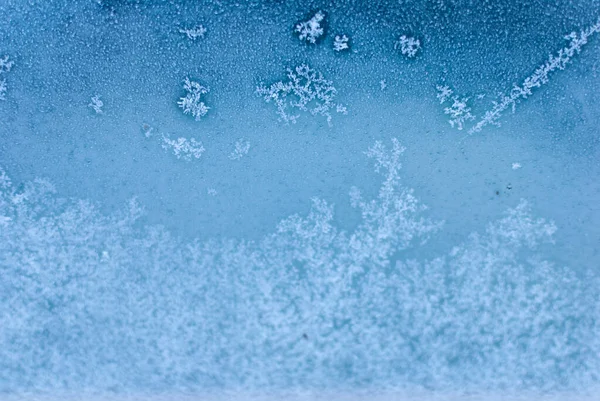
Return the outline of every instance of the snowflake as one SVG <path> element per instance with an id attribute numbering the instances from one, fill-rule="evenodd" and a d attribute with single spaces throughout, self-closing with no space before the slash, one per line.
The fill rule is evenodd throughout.
<path id="1" fill-rule="evenodd" d="M 315 44 L 318 38 L 323 35 L 324 31 L 321 24 L 325 17 L 324 12 L 318 11 L 310 20 L 303 22 L 298 23 L 295 28 L 295 32 L 299 34 L 299 39 L 310 43 Z"/>
<path id="2" fill-rule="evenodd" d="M 239 139 L 241 140 L 236 141 L 234 151 L 229 155 L 229 159 L 232 160 L 238 160 L 240 159 L 249 152 L 250 147 L 250 143 L 248 141 Z"/>
<path id="3" fill-rule="evenodd" d="M 402 35 L 399 39 L 395 44 L 395 49 L 400 48 L 402 54 L 409 58 L 414 58 L 418 52 L 421 48 L 420 40 L 413 37 L 407 37 L 406 35 Z"/>
<path id="4" fill-rule="evenodd" d="M 204 36 L 207 31 L 207 29 L 201 25 L 199 25 L 193 28 L 181 29 L 180 27 L 179 32 L 186 35 L 188 39 L 195 40 L 198 38 L 204 38 Z"/>
<path id="5" fill-rule="evenodd" d="M 289 80 L 285 82 L 281 81 L 275 83 L 267 87 L 263 85 L 257 87 L 256 93 L 263 97 L 266 102 L 274 102 L 277 107 L 277 113 L 283 121 L 295 123 L 299 115 L 289 114 L 287 110 L 290 107 L 299 109 L 303 111 L 308 111 L 314 115 L 318 114 L 326 117 L 329 125 L 331 125 L 332 116 L 330 110 L 335 109 L 335 111 L 344 114 L 348 113 L 346 109 L 343 105 L 334 103 L 337 92 L 331 81 L 326 80 L 319 71 L 317 72 L 306 65 L 300 65 L 293 70 L 288 68 L 288 76 Z"/>
<path id="6" fill-rule="evenodd" d="M 348 45 L 349 38 L 345 35 L 340 36 L 336 35 L 335 37 L 334 44 L 334 49 L 337 53 L 338 52 L 349 49 L 349 43 Z"/>
<path id="7" fill-rule="evenodd" d="M 195 117 L 195 121 L 199 121 L 204 115 L 206 115 L 209 109 L 201 99 L 203 95 L 209 92 L 209 89 L 194 81 L 190 81 L 186 76 L 184 88 L 187 92 L 186 96 L 181 98 L 178 102 L 179 107 L 183 109 L 184 114 L 190 114 Z"/>
<path id="8" fill-rule="evenodd" d="M 103 113 L 102 106 L 103 108 L 103 103 L 100 99 L 100 95 L 95 95 L 95 96 L 91 98 L 91 103 L 88 104 L 88 107 L 92 107 L 97 114 L 101 114 Z"/>
<path id="9" fill-rule="evenodd" d="M 193 138 L 188 141 L 186 138 L 180 137 L 175 140 L 171 140 L 168 136 L 162 135 L 162 145 L 163 149 L 168 150 L 172 150 L 173 154 L 179 159 L 191 162 L 192 158 L 198 159 L 201 157 L 205 150 L 201 142 L 197 141 Z"/>

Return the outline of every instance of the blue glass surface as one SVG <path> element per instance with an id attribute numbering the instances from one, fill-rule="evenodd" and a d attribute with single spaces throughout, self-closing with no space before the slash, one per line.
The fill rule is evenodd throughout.
<path id="1" fill-rule="evenodd" d="M 294 399 L 465 399 L 524 396 L 528 399 L 594 399 L 600 389 L 600 1 L 562 1 L 292 1 L 0 0 L 0 399 L 154 399 L 242 399 L 258 395 Z"/>

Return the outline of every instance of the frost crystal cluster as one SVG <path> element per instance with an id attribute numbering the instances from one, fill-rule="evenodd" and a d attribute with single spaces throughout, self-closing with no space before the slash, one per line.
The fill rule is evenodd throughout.
<path id="1" fill-rule="evenodd" d="M 199 38 L 204 38 L 204 36 L 207 31 L 207 30 L 204 26 L 200 25 L 199 25 L 193 28 L 188 28 L 184 29 L 180 27 L 179 32 L 186 35 L 188 39 L 196 41 L 195 40 Z"/>
<path id="2" fill-rule="evenodd" d="M 238 160 L 240 159 L 249 152 L 250 146 L 250 142 L 241 139 L 237 141 L 236 142 L 234 151 L 229 155 L 229 159 L 232 160 Z"/>
<path id="3" fill-rule="evenodd" d="M 296 25 L 295 30 L 298 36 L 301 41 L 305 41 L 312 44 L 316 43 L 319 37 L 323 35 L 324 31 L 323 27 L 321 25 L 325 17 L 325 15 L 322 11 L 318 11 L 314 16 L 307 21 L 301 22 Z"/>
<path id="4" fill-rule="evenodd" d="M 564 70 L 573 57 L 580 52 L 583 47 L 587 44 L 590 37 L 600 32 L 600 17 L 594 25 L 582 30 L 579 34 L 572 32 L 564 38 L 569 41 L 569 45 L 561 49 L 555 54 L 549 55 L 547 61 L 536 69 L 533 74 L 525 79 L 521 85 L 514 85 L 509 94 L 501 96 L 500 100 L 493 102 L 493 106 L 491 110 L 487 111 L 482 119 L 469 130 L 469 134 L 480 132 L 482 128 L 490 124 L 500 126 L 499 120 L 503 112 L 510 107 L 514 113 L 516 108 L 516 104 L 532 95 L 534 88 L 538 88 L 549 81 L 548 75 L 557 70 Z"/>
<path id="5" fill-rule="evenodd" d="M 413 37 L 409 37 L 403 34 L 395 44 L 395 49 L 400 49 L 401 53 L 405 56 L 409 58 L 414 58 L 418 52 L 421 48 L 421 44 L 419 40 Z"/>
<path id="6" fill-rule="evenodd" d="M 6 94 L 7 88 L 6 79 L 2 78 L 1 79 L 2 75 L 10 71 L 14 63 L 14 62 L 9 60 L 9 56 L 5 56 L 1 58 L 0 59 L 0 100 L 5 100 L 6 98 Z"/>
<path id="7" fill-rule="evenodd" d="M 467 106 L 468 98 L 460 98 L 457 96 L 453 96 L 453 91 L 447 86 L 437 86 L 438 92 L 437 97 L 441 104 L 449 102 L 449 107 L 444 107 L 444 113 L 450 116 L 452 118 L 448 121 L 452 127 L 456 127 L 459 131 L 464 128 L 465 122 L 470 121 L 475 119 L 475 116 L 471 114 L 471 108 Z"/>
<path id="8" fill-rule="evenodd" d="M 103 103 L 99 95 L 95 95 L 95 96 L 91 98 L 91 102 L 87 106 L 90 107 L 97 113 L 95 114 L 102 114 L 103 112 L 102 108 L 104 104 Z"/>
<path id="9" fill-rule="evenodd" d="M 186 96 L 181 98 L 178 102 L 179 107 L 183 110 L 184 114 L 190 114 L 198 121 L 205 115 L 206 115 L 209 109 L 202 100 L 202 96 L 209 92 L 209 89 L 194 81 L 190 81 L 187 77 L 184 83 L 184 88 L 187 92 Z"/>
<path id="10" fill-rule="evenodd" d="M 342 105 L 334 102 L 337 92 L 331 81 L 325 79 L 321 73 L 316 71 L 304 64 L 293 69 L 288 69 L 288 80 L 276 82 L 268 87 L 261 85 L 256 90 L 257 94 L 263 97 L 267 103 L 274 102 L 277 108 L 277 113 L 284 122 L 288 123 L 290 122 L 295 123 L 299 115 L 290 113 L 289 109 L 294 108 L 304 111 L 308 111 L 313 115 L 321 115 L 327 117 L 327 121 L 331 126 L 332 114 L 331 116 L 332 109 L 339 113 L 347 114 L 346 108 Z"/>
<path id="11" fill-rule="evenodd" d="M 197 141 L 193 138 L 189 140 L 183 137 L 180 137 L 174 140 L 171 139 L 163 134 L 162 139 L 162 145 L 163 149 L 171 151 L 177 158 L 187 161 L 191 161 L 194 157 L 196 159 L 200 159 L 205 150 L 201 142 Z"/>
<path id="12" fill-rule="evenodd" d="M 343 36 L 336 35 L 334 41 L 334 49 L 337 53 L 338 52 L 346 50 L 349 50 L 349 38 L 345 35 L 341 35 Z"/>

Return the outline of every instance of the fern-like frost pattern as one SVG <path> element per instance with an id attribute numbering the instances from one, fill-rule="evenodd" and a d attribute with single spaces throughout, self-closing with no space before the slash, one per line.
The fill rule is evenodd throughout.
<path id="1" fill-rule="evenodd" d="M 299 117 L 299 114 L 294 114 L 288 109 L 293 108 L 303 111 L 307 111 L 314 115 L 320 115 L 326 117 L 328 124 L 331 125 L 332 117 L 332 112 L 347 114 L 346 107 L 335 102 L 337 91 L 332 82 L 324 78 L 321 73 L 311 68 L 308 65 L 304 64 L 292 69 L 288 69 L 288 81 L 279 81 L 268 86 L 263 85 L 257 86 L 256 93 L 264 98 L 267 103 L 273 102 L 277 108 L 277 113 L 282 121 L 286 123 L 295 123 Z"/>
<path id="2" fill-rule="evenodd" d="M 573 388 L 596 380 L 600 347 L 596 317 L 597 295 L 569 270 L 556 267 L 536 254 L 536 249 L 551 241 L 556 228 L 551 222 L 532 217 L 529 205 L 524 200 L 480 234 L 475 234 L 444 255 L 428 260 L 412 260 L 403 256 L 406 249 L 424 246 L 443 226 L 425 217 L 426 209 L 400 179 L 403 146 L 395 139 L 388 145 L 378 141 L 365 152 L 384 179 L 376 197 L 371 199 L 352 187 L 350 201 L 362 217 L 352 231 L 337 228 L 333 205 L 316 197 L 308 215 L 291 215 L 280 222 L 273 233 L 259 241 L 221 240 L 182 242 L 161 228 L 141 225 L 142 207 L 133 199 L 122 212 L 106 217 L 91 202 L 59 200 L 51 184 L 41 179 L 17 188 L 0 169 L 0 327 L 0 391 L 72 389 L 86 387 L 109 390 L 242 388 L 259 389 L 299 386 L 455 389 L 460 390 Z"/>

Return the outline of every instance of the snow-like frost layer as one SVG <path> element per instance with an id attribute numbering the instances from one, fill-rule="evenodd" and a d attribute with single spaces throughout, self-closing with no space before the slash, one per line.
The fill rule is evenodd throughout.
<path id="1" fill-rule="evenodd" d="M 551 265 L 533 252 L 541 243 L 553 241 L 554 224 L 532 217 L 525 201 L 445 255 L 426 261 L 404 260 L 401 253 L 410 247 L 421 246 L 442 227 L 423 216 L 424 207 L 400 181 L 402 146 L 394 139 L 390 148 L 377 141 L 366 153 L 384 179 L 376 199 L 365 199 L 357 188 L 351 190 L 351 202 L 363 218 L 353 231 L 340 230 L 335 224 L 332 204 L 316 198 L 308 215 L 293 215 L 281 221 L 274 232 L 257 242 L 221 240 L 183 242 L 159 227 L 141 225 L 142 210 L 134 199 L 120 214 L 104 216 L 89 202 L 57 199 L 51 184 L 41 179 L 16 188 L 2 170 L 0 176 L 0 391 L 12 393 L 23 391 L 192 391 L 201 393 L 208 389 L 353 388 L 427 389 L 432 391 L 579 390 L 597 383 L 600 370 L 596 296 L 568 270 Z"/>

